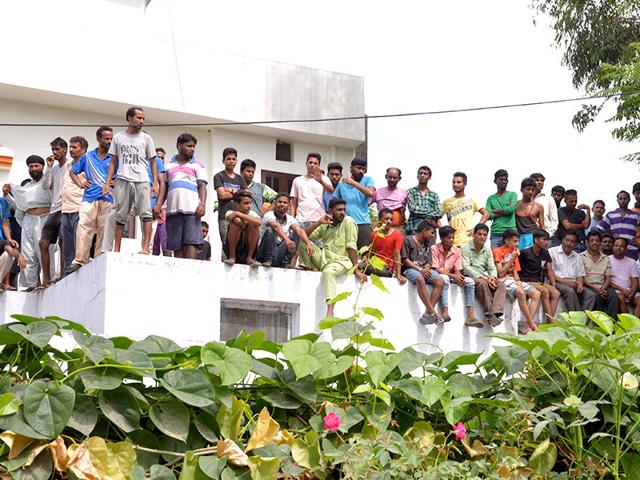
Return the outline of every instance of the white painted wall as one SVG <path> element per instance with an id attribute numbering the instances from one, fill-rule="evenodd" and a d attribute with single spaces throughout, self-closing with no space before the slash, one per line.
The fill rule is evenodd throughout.
<path id="1" fill-rule="evenodd" d="M 111 336 L 122 335 L 138 338 L 151 334 L 167 336 L 184 345 L 218 339 L 220 331 L 220 304 L 222 298 L 295 304 L 299 306 L 298 330 L 293 335 L 317 331 L 317 324 L 323 317 L 326 309 L 319 273 L 265 268 L 252 269 L 243 265 L 229 267 L 219 262 L 207 262 L 124 254 L 107 253 L 99 257 L 75 273 L 46 289 L 42 294 L 11 292 L 0 294 L 0 321 L 9 321 L 8 316 L 13 313 L 41 316 L 54 315 L 82 323 L 94 333 Z M 460 289 L 453 287 L 450 296 L 450 310 L 453 320 L 443 326 L 423 326 L 417 321 L 423 311 L 414 286 L 400 286 L 395 279 L 382 279 L 391 293 L 383 293 L 369 282 L 361 293 L 358 305 L 379 308 L 385 315 L 384 320 L 378 323 L 378 330 L 398 349 L 413 345 L 425 352 L 440 348 L 445 351 L 460 350 L 478 352 L 485 351 L 497 341 L 487 336 L 493 332 L 516 332 L 518 311 L 507 307 L 505 322 L 494 329 L 488 327 L 480 329 L 463 326 L 464 303 Z M 341 277 L 337 291 L 357 291 L 355 277 Z M 352 306 L 346 301 L 336 305 L 336 316 L 351 316 Z"/>

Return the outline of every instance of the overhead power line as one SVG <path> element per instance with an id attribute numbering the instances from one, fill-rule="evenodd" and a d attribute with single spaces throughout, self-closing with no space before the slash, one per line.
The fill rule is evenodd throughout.
<path id="1" fill-rule="evenodd" d="M 371 115 L 336 117 L 322 118 L 277 120 L 208 122 L 194 122 L 151 124 L 145 124 L 144 128 L 157 127 L 203 127 L 280 124 L 303 123 L 315 123 L 356 120 L 373 119 L 394 118 L 449 114 L 529 107 L 558 104 L 621 97 L 640 94 L 640 90 L 606 95 L 595 95 L 591 96 L 507 104 L 427 111 Z M 0 123 L 0 127 L 74 127 L 78 128 L 85 127 L 99 127 L 104 124 L 81 124 L 59 123 Z M 110 126 L 126 128 L 128 124 L 111 125 Z"/>

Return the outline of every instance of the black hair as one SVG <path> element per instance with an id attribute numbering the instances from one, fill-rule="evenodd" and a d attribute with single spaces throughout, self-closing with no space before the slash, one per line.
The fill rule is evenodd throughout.
<path id="1" fill-rule="evenodd" d="M 418 174 L 421 170 L 425 170 L 428 171 L 429 175 L 432 176 L 432 171 L 429 166 L 423 165 L 418 168 L 417 172 Z"/>
<path id="2" fill-rule="evenodd" d="M 223 160 L 226 156 L 231 155 L 233 155 L 237 157 L 237 151 L 235 148 L 231 147 L 227 147 L 223 150 L 222 155 Z"/>
<path id="3" fill-rule="evenodd" d="M 338 205 L 346 205 L 347 201 L 341 198 L 333 197 L 330 201 L 328 207 L 329 205 L 329 209 L 332 209 Z"/>
<path id="4" fill-rule="evenodd" d="M 603 233 L 602 235 L 602 239 L 606 238 L 610 238 L 614 240 L 615 240 L 615 237 L 610 233 Z"/>
<path id="5" fill-rule="evenodd" d="M 617 196 L 621 194 L 626 194 L 629 198 L 630 196 L 629 192 L 628 192 L 624 190 L 620 190 L 622 191 L 618 192 Z"/>
<path id="6" fill-rule="evenodd" d="M 455 232 L 454 228 L 448 225 L 441 227 L 438 232 L 440 237 L 441 241 L 449 235 L 454 234 L 455 234 Z"/>
<path id="7" fill-rule="evenodd" d="M 192 142 L 197 145 L 197 138 L 191 134 L 187 133 L 181 133 L 177 139 L 177 141 L 176 145 L 180 145 L 184 144 L 188 142 Z"/>
<path id="8" fill-rule="evenodd" d="M 479 231 L 484 231 L 489 232 L 489 228 L 486 224 L 480 223 L 479 223 L 475 225 L 474 230 L 474 234 L 478 232 Z"/>
<path id="9" fill-rule="evenodd" d="M 386 214 L 393 214 L 393 212 L 391 209 L 387 208 L 383 208 L 379 210 L 378 215 L 379 218 Z"/>
<path id="10" fill-rule="evenodd" d="M 401 176 L 402 173 L 400 168 L 396 167 L 390 167 L 386 169 L 386 174 L 388 174 L 390 170 L 395 170 L 397 171 L 399 176 Z"/>
<path id="11" fill-rule="evenodd" d="M 636 193 L 636 192 L 640 191 L 640 182 L 635 182 L 632 188 L 632 193 Z"/>
<path id="12" fill-rule="evenodd" d="M 101 138 L 103 133 L 106 131 L 108 131 L 113 132 L 113 131 L 112 127 L 108 126 L 102 126 L 98 128 L 96 132 L 96 138 Z"/>
<path id="13" fill-rule="evenodd" d="M 494 174 L 494 182 L 500 177 L 506 176 L 507 178 L 508 176 L 508 172 L 504 169 L 498 169 Z"/>
<path id="14" fill-rule="evenodd" d="M 575 192 L 575 190 L 565 190 L 565 188 L 564 187 L 560 185 L 555 185 L 551 190 L 552 194 L 553 193 L 557 192 L 563 195 L 567 195 L 570 194 L 571 191 Z"/>
<path id="15" fill-rule="evenodd" d="M 205 221 L 201 221 L 201 226 L 206 226 L 204 227 L 209 228 L 209 224 Z"/>
<path id="16" fill-rule="evenodd" d="M 428 230 L 433 230 L 435 231 L 437 227 L 436 223 L 430 220 L 423 220 L 418 223 L 418 224 L 415 229 L 415 232 L 418 233 Z"/>
<path id="17" fill-rule="evenodd" d="M 461 172 L 456 172 L 453 174 L 453 178 L 458 177 L 462 178 L 465 185 L 467 184 L 467 176 L 465 173 Z"/>
<path id="18" fill-rule="evenodd" d="M 367 161 L 363 159 L 355 157 L 351 162 L 351 166 L 358 166 L 366 168 L 367 166 Z"/>
<path id="19" fill-rule="evenodd" d="M 256 164 L 253 160 L 249 159 L 245 159 L 241 162 L 240 169 L 241 173 L 243 171 L 247 168 L 256 168 Z"/>
<path id="20" fill-rule="evenodd" d="M 625 242 L 625 248 L 629 246 L 628 245 L 629 243 L 627 238 L 621 237 L 615 237 L 614 240 L 614 242 L 620 240 Z"/>
<path id="21" fill-rule="evenodd" d="M 539 173 L 532 173 L 529 177 L 534 179 L 535 180 L 539 179 L 546 180 L 545 176 L 543 174 Z"/>
<path id="22" fill-rule="evenodd" d="M 127 109 L 125 116 L 126 121 L 128 122 L 131 117 L 135 116 L 137 110 L 144 112 L 143 108 L 139 106 L 132 106 Z"/>
<path id="23" fill-rule="evenodd" d="M 67 142 L 63 139 L 60 137 L 58 137 L 51 141 L 50 145 L 51 147 L 58 146 L 59 146 L 66 149 L 68 146 Z"/>
<path id="24" fill-rule="evenodd" d="M 592 237 L 598 237 L 600 241 L 601 239 L 602 241 L 602 234 L 597 230 L 591 230 L 587 235 L 587 241 Z"/>
<path id="25" fill-rule="evenodd" d="M 565 197 L 568 196 L 577 196 L 577 191 L 574 189 L 569 189 L 564 192 Z"/>
<path id="26" fill-rule="evenodd" d="M 316 152 L 309 152 L 307 156 L 306 161 L 308 161 L 310 157 L 317 158 L 319 163 L 321 162 L 321 154 Z"/>
<path id="27" fill-rule="evenodd" d="M 604 209 L 605 205 L 606 206 L 604 201 L 602 200 L 597 200 L 593 202 L 593 204 L 594 208 L 597 203 L 601 203 Z"/>
<path id="28" fill-rule="evenodd" d="M 576 241 L 578 237 L 577 232 L 578 231 L 572 230 L 570 231 L 565 231 L 564 236 L 563 234 L 563 239 L 567 237 L 568 236 L 572 236 L 576 238 Z"/>
<path id="29" fill-rule="evenodd" d="M 526 189 L 524 188 L 531 187 L 536 188 L 536 183 L 534 177 L 525 177 L 521 182 L 521 190 Z"/>
<path id="30" fill-rule="evenodd" d="M 544 238 L 549 239 L 550 237 L 549 233 L 547 231 L 540 229 L 533 231 L 533 236 L 534 240 L 538 238 Z"/>
<path id="31" fill-rule="evenodd" d="M 155 147 L 157 148 L 155 150 L 157 154 L 157 152 L 161 152 L 166 154 L 166 150 L 162 147 Z"/>
<path id="32" fill-rule="evenodd" d="M 517 230 L 511 229 L 507 229 L 509 230 L 504 231 L 502 237 L 504 242 L 514 237 L 519 237 L 519 234 Z"/>
<path id="33" fill-rule="evenodd" d="M 290 196 L 286 193 L 278 193 L 275 197 L 273 201 L 274 204 L 279 198 L 286 198 L 288 202 L 289 200 L 290 202 Z"/>
<path id="34" fill-rule="evenodd" d="M 79 136 L 75 136 L 70 138 L 69 143 L 76 143 L 80 145 L 85 151 L 88 149 L 88 142 L 85 137 Z"/>
<path id="35" fill-rule="evenodd" d="M 343 170 L 343 169 L 342 165 L 338 162 L 332 162 L 327 165 L 327 172 L 329 172 L 332 170 L 339 170 L 341 174 Z"/>
<path id="36" fill-rule="evenodd" d="M 252 197 L 251 193 L 245 190 L 240 190 L 236 192 L 235 192 L 233 196 L 233 198 L 234 202 L 238 203 L 240 202 L 242 198 L 248 198 L 252 199 Z"/>

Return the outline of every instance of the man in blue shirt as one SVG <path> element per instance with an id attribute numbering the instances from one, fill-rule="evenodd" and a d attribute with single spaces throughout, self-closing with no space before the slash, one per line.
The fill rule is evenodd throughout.
<path id="1" fill-rule="evenodd" d="M 369 213 L 369 199 L 373 197 L 375 193 L 375 188 L 373 179 L 365 175 L 367 168 L 367 162 L 359 158 L 354 158 L 351 162 L 350 169 L 351 177 L 343 177 L 334 192 L 334 197 L 346 200 L 346 214 L 354 219 L 358 227 L 358 231 L 357 246 L 359 250 L 363 247 L 369 245 L 371 241 L 372 230 Z"/>
<path id="2" fill-rule="evenodd" d="M 107 179 L 108 169 L 112 157 L 108 152 L 113 136 L 112 127 L 102 126 L 96 132 L 98 147 L 82 156 L 71 168 L 70 175 L 76 185 L 85 190 L 80 208 L 76 240 L 76 254 L 70 270 L 74 271 L 87 263 L 94 235 L 96 236 L 97 251 L 99 254 L 102 243 L 107 218 L 113 207 L 113 199 L 111 193 L 103 194 L 103 186 L 114 179 Z"/>

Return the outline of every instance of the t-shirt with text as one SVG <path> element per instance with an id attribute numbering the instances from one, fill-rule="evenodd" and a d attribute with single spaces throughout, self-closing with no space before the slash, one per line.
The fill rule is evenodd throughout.
<path id="1" fill-rule="evenodd" d="M 150 135 L 142 131 L 133 135 L 125 131 L 117 133 L 114 137 L 109 150 L 109 154 L 117 156 L 117 178 L 131 182 L 148 182 L 148 172 L 149 160 L 156 157 L 154 141 Z"/>
<path id="2" fill-rule="evenodd" d="M 455 246 L 461 246 L 473 238 L 466 232 L 471 228 L 474 215 L 481 208 L 475 199 L 466 196 L 461 198 L 451 197 L 443 201 L 442 206 L 442 213 L 447 215 L 448 224 L 455 230 L 454 243 Z"/>

